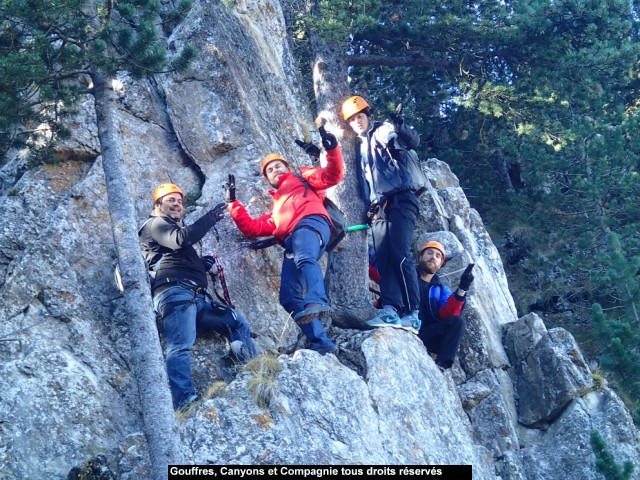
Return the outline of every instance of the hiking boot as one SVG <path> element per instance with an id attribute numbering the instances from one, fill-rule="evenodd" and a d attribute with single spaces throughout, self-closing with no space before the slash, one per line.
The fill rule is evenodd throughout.
<path id="1" fill-rule="evenodd" d="M 401 328 L 409 331 L 417 335 L 420 329 L 421 321 L 418 317 L 418 312 L 417 310 L 403 316 L 400 320 L 401 324 Z"/>
<path id="2" fill-rule="evenodd" d="M 387 305 L 379 310 L 377 316 L 367 321 L 366 324 L 372 327 L 385 327 L 402 328 L 399 317 L 394 307 Z"/>
<path id="3" fill-rule="evenodd" d="M 451 368 L 452 368 L 453 362 L 451 362 L 436 360 L 436 366 L 443 372 Z"/>
<path id="4" fill-rule="evenodd" d="M 293 320 L 298 324 L 305 324 L 311 322 L 313 319 L 318 318 L 323 319 L 331 316 L 331 306 L 324 304 L 308 304 L 304 310 L 294 315 Z"/>
<path id="5" fill-rule="evenodd" d="M 437 366 L 440 371 L 440 372 L 445 373 L 447 369 L 447 368 L 443 367 L 445 366 L 438 365 Z"/>
<path id="6" fill-rule="evenodd" d="M 323 356 L 330 353 L 334 353 L 337 352 L 338 348 L 335 344 L 333 344 L 326 347 L 320 349 L 314 350 L 323 355 Z"/>
<path id="7" fill-rule="evenodd" d="M 182 412 L 186 412 L 192 405 L 200 400 L 199 396 L 196 394 L 194 394 L 182 399 L 180 403 L 176 409 L 176 411 Z"/>
<path id="8" fill-rule="evenodd" d="M 251 357 L 251 356 L 245 344 L 240 340 L 235 340 L 229 344 L 230 352 L 237 362 L 243 364 L 247 362 Z"/>

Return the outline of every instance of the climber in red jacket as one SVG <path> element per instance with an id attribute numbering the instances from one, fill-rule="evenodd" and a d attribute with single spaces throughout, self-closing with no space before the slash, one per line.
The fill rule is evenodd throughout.
<path id="1" fill-rule="evenodd" d="M 263 175 L 274 189 L 269 191 L 274 201 L 273 211 L 256 219 L 250 216 L 243 205 L 235 197 L 235 186 L 225 184 L 225 196 L 231 216 L 242 233 L 248 237 L 259 237 L 273 235 L 281 240 L 285 248 L 281 277 L 280 294 L 280 303 L 299 326 L 309 341 L 309 348 L 323 354 L 335 352 L 337 348 L 334 342 L 330 340 L 320 319 L 331 316 L 331 309 L 325 291 L 323 273 L 318 261 L 326 249 L 330 235 L 330 218 L 323 204 L 322 191 L 335 185 L 343 179 L 344 171 L 343 158 L 336 137 L 319 127 L 322 143 L 326 151 L 327 165 L 323 168 L 301 167 L 300 174 L 307 184 L 290 168 L 289 163 L 279 154 L 270 154 L 264 157 L 261 167 Z"/>

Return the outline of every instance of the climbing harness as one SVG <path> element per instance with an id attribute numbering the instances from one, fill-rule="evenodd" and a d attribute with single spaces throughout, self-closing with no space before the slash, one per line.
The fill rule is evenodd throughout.
<path id="1" fill-rule="evenodd" d="M 216 268 L 216 273 L 209 272 L 209 274 L 213 284 L 213 290 L 217 297 L 227 305 L 231 308 L 234 308 L 227 285 L 224 274 L 224 270 L 218 256 L 214 255 L 213 257 Z M 223 297 L 220 296 L 215 287 L 215 283 L 218 278 L 223 292 Z"/>

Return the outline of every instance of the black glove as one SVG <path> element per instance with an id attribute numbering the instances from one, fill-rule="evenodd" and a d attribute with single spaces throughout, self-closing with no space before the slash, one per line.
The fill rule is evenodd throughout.
<path id="1" fill-rule="evenodd" d="M 205 256 L 201 258 L 204 264 L 205 268 L 207 272 L 212 268 L 215 263 L 215 258 L 212 256 Z"/>
<path id="2" fill-rule="evenodd" d="M 333 149 L 338 146 L 337 138 L 332 134 L 326 131 L 325 126 L 319 126 L 318 130 L 321 137 L 323 147 L 328 151 Z"/>
<path id="3" fill-rule="evenodd" d="M 250 244 L 249 248 L 253 250 L 258 250 L 270 247 L 274 245 L 281 244 L 281 240 L 274 236 L 273 237 L 269 237 L 265 239 L 255 241 Z"/>
<path id="4" fill-rule="evenodd" d="M 209 214 L 211 214 L 216 220 L 216 222 L 221 220 L 224 216 L 224 213 L 226 209 L 226 204 L 224 203 L 220 203 L 210 210 Z"/>
<path id="5" fill-rule="evenodd" d="M 317 161 L 319 158 L 321 153 L 321 149 L 312 143 L 308 143 L 301 140 L 295 139 L 295 143 L 300 147 L 310 156 L 313 161 Z"/>
<path id="6" fill-rule="evenodd" d="M 236 195 L 235 176 L 229 173 L 228 178 L 228 182 L 223 185 L 224 194 L 224 198 L 227 203 L 233 203 L 236 199 Z"/>
<path id="7" fill-rule="evenodd" d="M 472 270 L 475 264 L 472 263 L 467 266 L 461 277 L 460 282 L 458 288 L 464 291 L 468 291 L 469 287 L 474 279 L 472 272 Z"/>
<path id="8" fill-rule="evenodd" d="M 369 207 L 367 211 L 367 216 L 368 224 L 371 225 L 375 217 L 379 210 L 379 205 L 376 201 L 376 203 L 372 203 Z"/>
<path id="9" fill-rule="evenodd" d="M 404 123 L 404 120 L 402 116 L 403 107 L 403 103 L 399 103 L 396 108 L 394 112 L 395 113 L 392 113 L 390 117 L 391 121 L 394 126 L 395 130 L 397 131 L 401 129 Z"/>

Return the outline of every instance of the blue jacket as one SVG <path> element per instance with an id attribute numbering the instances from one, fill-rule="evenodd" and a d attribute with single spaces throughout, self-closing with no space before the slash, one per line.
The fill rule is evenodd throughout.
<path id="1" fill-rule="evenodd" d="M 360 188 L 364 199 L 368 204 L 376 202 L 381 203 L 384 198 L 399 191 L 408 190 L 416 191 L 421 187 L 416 181 L 406 160 L 407 152 L 417 147 L 420 142 L 419 134 L 405 123 L 397 130 L 390 122 L 373 122 L 369 131 L 359 136 L 358 148 L 356 149 Z"/>
<path id="2" fill-rule="evenodd" d="M 429 283 L 419 278 L 420 296 L 419 318 L 425 324 L 432 324 L 451 317 L 460 315 L 465 303 L 465 298 L 451 291 L 449 287 L 443 284 L 437 274 L 435 274 Z"/>

